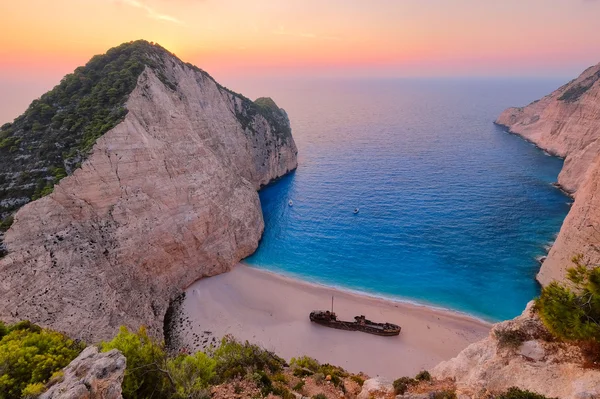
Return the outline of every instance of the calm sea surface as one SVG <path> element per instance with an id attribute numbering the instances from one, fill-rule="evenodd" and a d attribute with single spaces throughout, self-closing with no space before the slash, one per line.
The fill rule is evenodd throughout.
<path id="1" fill-rule="evenodd" d="M 249 264 L 314 282 L 389 297 L 449 308 L 492 320 L 508 319 L 520 313 L 526 303 L 538 294 L 539 288 L 534 279 L 539 266 L 535 258 L 546 253 L 544 247 L 554 239 L 569 208 L 569 199 L 551 185 L 557 177 L 563 163 L 492 123 L 503 109 L 512 105 L 523 105 L 551 91 L 563 82 L 555 80 L 516 80 L 287 80 L 227 82 L 232 88 L 253 98 L 267 94 L 288 111 L 299 150 L 299 166 L 296 172 L 262 190 L 260 194 L 266 226 L 264 236 L 256 253 L 246 260 Z"/>

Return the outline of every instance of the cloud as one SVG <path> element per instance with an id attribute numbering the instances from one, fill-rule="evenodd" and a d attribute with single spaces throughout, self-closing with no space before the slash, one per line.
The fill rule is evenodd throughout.
<path id="1" fill-rule="evenodd" d="M 173 23 L 181 25 L 185 25 L 183 21 L 182 21 L 177 18 L 170 15 L 161 13 L 157 11 L 153 8 L 147 5 L 143 2 L 139 0 L 119 0 L 119 2 L 138 9 L 144 10 L 149 18 L 157 20 L 162 21 Z"/>

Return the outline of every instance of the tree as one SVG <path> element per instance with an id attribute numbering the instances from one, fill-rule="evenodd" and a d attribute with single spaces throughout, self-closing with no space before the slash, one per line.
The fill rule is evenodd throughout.
<path id="1" fill-rule="evenodd" d="M 578 341 L 590 341 L 600 342 L 600 267 L 591 268 L 583 262 L 583 257 L 580 255 L 573 258 L 574 267 L 569 269 L 567 277 L 571 285 L 564 285 L 554 282 L 543 289 L 540 297 L 536 302 L 542 321 L 554 335 L 564 339 Z"/>

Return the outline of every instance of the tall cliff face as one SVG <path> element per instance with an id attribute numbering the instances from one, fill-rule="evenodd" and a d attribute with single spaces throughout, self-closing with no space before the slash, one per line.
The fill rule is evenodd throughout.
<path id="1" fill-rule="evenodd" d="M 146 63 L 126 101 L 127 114 L 122 121 L 99 138 L 79 168 L 58 183 L 51 194 L 25 205 L 17 212 L 4 240 L 8 253 L 0 262 L 0 318 L 8 322 L 25 319 L 92 341 L 112 337 L 120 324 L 135 328 L 145 324 L 154 335 L 162 334 L 163 319 L 170 300 L 198 278 L 224 272 L 256 249 L 264 227 L 257 189 L 297 167 L 296 151 L 287 116 L 270 98 L 253 102 L 218 85 L 210 76 L 161 49 L 150 46 L 146 55 L 152 62 Z"/>
<path id="2" fill-rule="evenodd" d="M 600 64 L 586 70 L 581 76 L 547 96 L 523 108 L 510 108 L 503 112 L 496 122 L 508 128 L 510 132 L 520 135 L 549 152 L 565 158 L 564 166 L 557 181 L 560 185 L 575 197 L 574 205 L 565 220 L 556 241 L 543 264 L 537 278 L 544 286 L 555 280 L 564 281 L 567 268 L 571 266 L 571 257 L 581 253 L 589 264 L 599 264 L 600 258 L 600 191 Z"/>

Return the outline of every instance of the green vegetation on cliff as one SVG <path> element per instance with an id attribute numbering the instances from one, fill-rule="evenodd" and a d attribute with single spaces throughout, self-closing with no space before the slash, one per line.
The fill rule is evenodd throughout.
<path id="1" fill-rule="evenodd" d="M 568 270 L 568 279 L 572 285 L 565 285 L 554 282 L 543 289 L 540 297 L 537 301 L 537 306 L 541 318 L 551 332 L 562 339 L 573 340 L 591 340 L 600 342 L 600 267 L 591 268 L 584 264 L 581 256 L 577 256 L 572 259 L 575 266 Z"/>
<path id="2" fill-rule="evenodd" d="M 190 64 L 185 64 L 159 45 L 140 40 L 123 44 L 108 50 L 106 54 L 94 56 L 86 65 L 65 76 L 57 86 L 32 102 L 28 109 L 11 123 L 0 126 L 0 229 L 6 230 L 11 222 L 10 216 L 23 205 L 51 193 L 55 184 L 78 168 L 86 158 L 98 138 L 121 122 L 128 112 L 125 106 L 129 96 L 136 86 L 139 76 L 146 67 L 151 68 L 165 86 L 174 92 L 178 87 L 171 69 L 188 66 L 205 78 L 214 81 L 207 73 Z M 235 106 L 234 113 L 249 136 L 257 133 L 257 125 L 263 117 L 277 136 L 284 142 L 292 136 L 287 115 L 269 98 L 262 98 L 254 102 L 214 82 L 224 95 L 231 97 Z"/>
<path id="3" fill-rule="evenodd" d="M 7 326 L 0 322 L 0 399 L 13 399 L 21 398 L 24 394 L 38 392 L 54 373 L 58 372 L 67 365 L 83 350 L 84 346 L 59 333 L 39 327 L 24 320 L 11 326 Z"/>
<path id="4" fill-rule="evenodd" d="M 159 55 L 167 52 L 159 46 L 143 41 L 137 41 L 123 44 L 110 50 L 106 54 L 94 56 L 86 65 L 65 76 L 55 88 L 33 101 L 27 110 L 12 123 L 5 123 L 0 129 L 0 220 L 7 218 L 12 212 L 24 204 L 48 194 L 57 182 L 72 172 L 85 158 L 97 139 L 120 122 L 128 112 L 124 106 L 128 96 L 136 85 L 138 77 L 147 65 L 160 70 Z M 172 85 L 163 75 L 164 83 Z"/>
<path id="5" fill-rule="evenodd" d="M 600 70 L 585 79 L 581 82 L 573 85 L 563 93 L 559 99 L 560 101 L 571 102 L 569 103 L 575 102 L 595 84 L 600 78 Z"/>
<path id="6" fill-rule="evenodd" d="M 556 337 L 562 340 L 571 341 L 579 345 L 584 359 L 584 367 L 600 368 L 600 266 L 591 267 L 583 262 L 583 256 L 577 256 L 573 258 L 574 267 L 569 269 L 567 277 L 570 284 L 561 284 L 554 282 L 543 289 L 541 295 L 536 301 L 536 306 L 541 319 L 550 332 Z"/>

